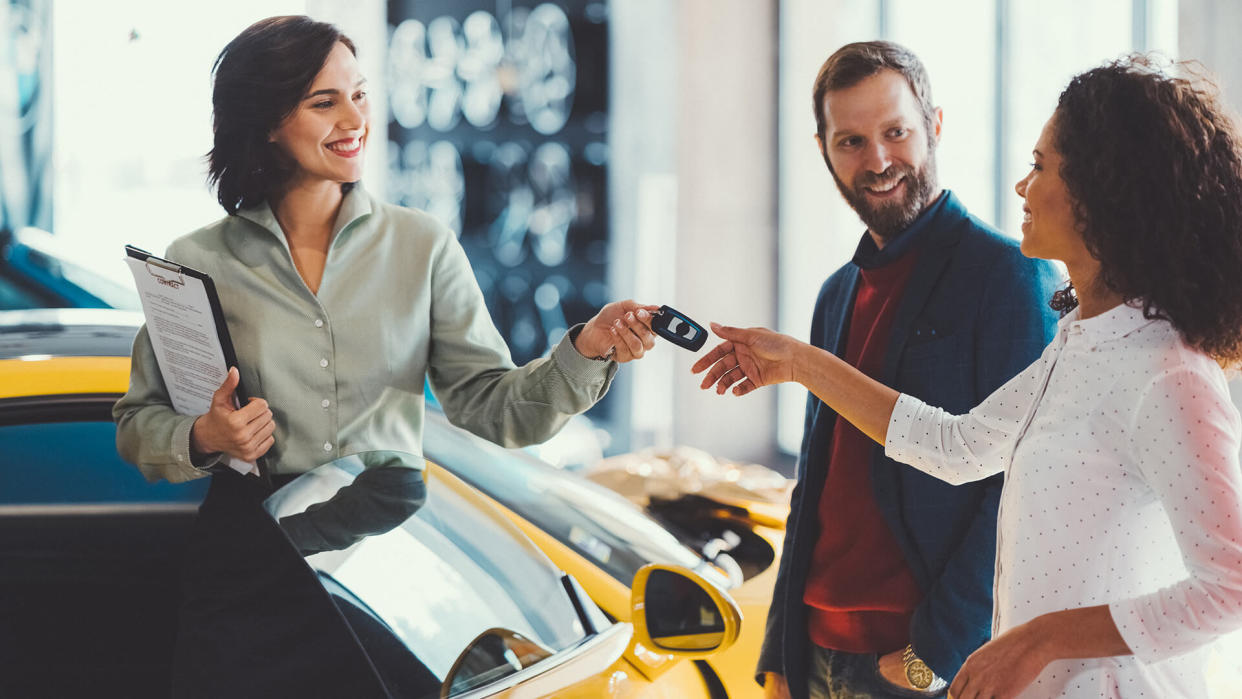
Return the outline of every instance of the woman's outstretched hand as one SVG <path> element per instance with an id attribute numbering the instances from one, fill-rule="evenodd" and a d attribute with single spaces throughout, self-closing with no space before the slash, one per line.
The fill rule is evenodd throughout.
<path id="1" fill-rule="evenodd" d="M 700 386 L 703 390 L 715 386 L 717 394 L 722 394 L 731 387 L 734 395 L 742 396 L 762 386 L 795 380 L 794 363 L 797 350 L 803 344 L 791 337 L 763 328 L 735 328 L 712 323 L 711 328 L 714 334 L 724 340 L 696 362 L 691 369 L 693 373 L 707 372 Z"/>
<path id="2" fill-rule="evenodd" d="M 575 348 L 585 357 L 608 358 L 619 363 L 623 363 L 638 359 L 654 347 L 656 337 L 650 326 L 653 314 L 659 310 L 659 306 L 639 304 L 631 300 L 611 302 L 603 307 L 596 316 L 590 319 L 574 341 Z"/>

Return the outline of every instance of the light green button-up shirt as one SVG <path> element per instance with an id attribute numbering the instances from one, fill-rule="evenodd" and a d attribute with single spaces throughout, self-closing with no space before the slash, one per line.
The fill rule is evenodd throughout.
<path id="1" fill-rule="evenodd" d="M 582 357 L 566 336 L 548 356 L 515 369 L 506 344 L 492 323 L 465 254 L 452 232 L 423 212 L 384 204 L 357 187 L 345 196 L 335 226 L 318 295 L 311 292 L 295 268 L 286 239 L 269 205 L 241 211 L 173 242 L 166 257 L 213 277 L 236 352 L 242 384 L 250 396 L 266 398 L 275 417 L 275 443 L 265 458 L 272 473 L 300 473 L 345 454 L 379 449 L 421 453 L 424 416 L 424 377 L 429 380 L 451 421 L 485 438 L 510 447 L 539 442 L 553 435 L 572 415 L 587 409 L 604 395 L 618 364 Z M 129 392 L 115 405 L 118 450 L 151 480 L 184 481 L 207 474 L 191 464 L 189 434 L 195 417 L 173 412 L 145 326 L 135 339 Z"/>

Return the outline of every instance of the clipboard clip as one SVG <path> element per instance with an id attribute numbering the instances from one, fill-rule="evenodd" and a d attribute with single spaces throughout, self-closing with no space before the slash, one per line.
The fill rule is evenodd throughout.
<path id="1" fill-rule="evenodd" d="M 180 269 L 170 264 L 148 258 L 145 263 L 148 273 L 155 277 L 158 284 L 170 287 L 174 289 L 178 289 L 185 285 L 184 277 L 180 274 Z M 177 279 L 172 279 L 164 276 L 152 269 L 152 265 L 170 272 L 176 275 Z"/>

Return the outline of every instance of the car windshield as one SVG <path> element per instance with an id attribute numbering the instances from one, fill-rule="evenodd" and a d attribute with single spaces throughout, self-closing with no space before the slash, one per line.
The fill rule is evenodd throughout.
<path id="1" fill-rule="evenodd" d="M 375 480 L 369 493 L 357 494 L 360 474 L 379 471 L 360 457 L 346 457 L 319 467 L 277 491 L 265 505 L 319 576 L 374 659 L 376 638 L 397 637 L 409 650 L 423 675 L 429 674 L 442 684 L 466 649 L 490 630 L 503 629 L 527 640 L 547 657 L 582 641 L 587 633 L 558 571 L 538 549 L 499 513 L 455 477 L 438 470 L 427 470 L 425 490 L 421 468 L 389 469 L 416 479 L 417 494 L 394 505 L 394 493 L 402 490 L 391 481 Z M 324 515 L 329 502 L 346 502 L 345 512 L 366 514 L 365 535 L 339 537 L 319 524 L 308 527 L 299 518 Z M 505 666 L 471 670 L 487 681 L 517 669 Z M 374 514 L 377 507 L 399 512 L 389 524 L 377 523 Z M 588 610 L 593 624 L 608 625 L 596 607 Z M 341 496 L 353 487 L 353 500 Z"/>
<path id="2" fill-rule="evenodd" d="M 694 570 L 722 588 L 730 587 L 728 578 L 679 541 L 668 531 L 628 501 L 603 487 L 549 465 L 522 451 L 504 449 L 451 425 L 441 413 L 429 409 L 426 419 L 427 427 L 424 433 L 424 451 L 426 456 L 523 517 L 628 586 L 639 568 L 650 563 L 675 564 Z"/>
<path id="3" fill-rule="evenodd" d="M 2 264 L 11 284 L 33 289 L 39 298 L 0 298 L 10 305 L 5 308 L 25 308 L 47 306 L 105 307 L 139 311 L 141 307 L 137 293 L 125 279 L 105 276 L 94 269 L 89 259 L 83 259 L 80 253 L 48 232 L 33 228 L 23 228 L 11 234 L 11 241 L 3 246 Z M 18 305 L 28 300 L 35 301 L 34 305 Z"/>

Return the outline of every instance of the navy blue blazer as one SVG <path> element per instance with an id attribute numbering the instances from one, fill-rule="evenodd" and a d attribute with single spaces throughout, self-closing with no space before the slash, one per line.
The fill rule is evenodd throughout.
<path id="1" fill-rule="evenodd" d="M 888 386 L 956 414 L 965 413 L 1035 360 L 1054 335 L 1057 316 L 1047 304 L 1063 276 L 1051 263 L 1022 256 L 1017 243 L 970 215 L 953 193 L 947 191 L 883 252 L 906 246 L 918 249 L 918 259 L 899 304 L 880 378 Z M 882 445 L 875 445 L 871 467 L 873 495 L 924 597 L 912 617 L 910 633 L 915 652 L 940 676 L 952 680 L 967 656 L 990 637 L 996 520 L 1002 476 L 954 487 L 884 456 Z M 819 529 L 818 504 L 825 482 L 836 413 L 809 394 L 803 439 L 783 549 L 757 673 L 784 673 L 794 699 L 807 697 L 809 640 L 804 590 Z M 815 308 L 810 343 L 841 356 L 859 278 L 858 256 L 825 281 Z M 865 236 L 859 252 L 874 244 Z"/>

